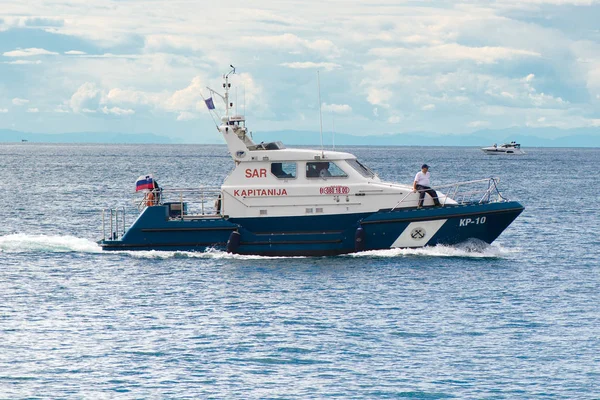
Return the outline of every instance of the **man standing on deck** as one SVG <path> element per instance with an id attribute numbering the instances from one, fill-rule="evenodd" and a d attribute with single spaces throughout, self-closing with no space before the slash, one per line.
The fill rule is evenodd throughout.
<path id="1" fill-rule="evenodd" d="M 423 164 L 420 171 L 416 174 L 413 186 L 413 192 L 419 192 L 419 197 L 418 204 L 417 208 L 422 208 L 423 204 L 425 193 L 429 194 L 432 198 L 436 206 L 441 206 L 436 192 L 430 187 L 430 174 L 428 171 L 429 167 L 427 164 Z"/>

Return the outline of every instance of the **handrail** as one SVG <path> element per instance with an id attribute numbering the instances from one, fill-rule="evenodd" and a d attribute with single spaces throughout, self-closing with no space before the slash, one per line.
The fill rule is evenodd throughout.
<path id="1" fill-rule="evenodd" d="M 430 189 L 436 190 L 446 188 L 453 188 L 449 192 L 443 196 L 443 205 L 446 205 L 447 200 L 451 199 L 459 204 L 474 203 L 473 199 L 476 195 L 478 199 L 474 201 L 479 204 L 493 202 L 491 198 L 494 191 L 498 197 L 498 201 L 507 201 L 507 199 L 503 197 L 498 188 L 498 184 L 501 178 L 495 177 L 490 178 L 480 179 L 435 186 Z M 472 185 L 480 184 L 483 183 L 487 183 L 487 189 L 473 189 L 462 192 L 460 191 L 461 187 Z M 413 190 L 407 193 L 391 210 L 393 211 L 411 195 L 416 192 Z M 388 185 L 393 187 L 401 185 L 387 184 Z"/>
<path id="2" fill-rule="evenodd" d="M 161 205 L 179 203 L 179 215 L 176 217 L 172 213 L 173 209 L 170 205 L 170 218 L 182 218 L 187 215 L 187 205 L 195 205 L 198 209 L 193 212 L 198 215 L 204 215 L 208 212 L 213 211 L 218 214 L 223 208 L 224 200 L 222 193 L 221 188 L 216 186 L 200 186 L 202 187 L 163 188 L 155 189 L 151 192 L 136 192 L 137 196 L 143 195 L 142 199 L 134 198 L 134 203 L 140 212 L 150 205 Z M 220 201 L 221 207 L 217 210 L 217 205 L 211 206 L 212 201 Z M 151 204 L 147 204 L 149 200 L 148 193 L 154 194 Z"/>
<path id="3" fill-rule="evenodd" d="M 109 220 L 108 224 L 110 229 L 108 239 L 111 240 L 116 240 L 124 235 L 126 231 L 125 214 L 125 207 L 118 207 L 114 208 L 106 208 L 102 209 L 102 222 L 103 240 L 107 239 L 106 233 L 107 223 L 106 219 L 108 218 Z M 121 226 L 119 226 L 119 222 L 121 222 Z"/>

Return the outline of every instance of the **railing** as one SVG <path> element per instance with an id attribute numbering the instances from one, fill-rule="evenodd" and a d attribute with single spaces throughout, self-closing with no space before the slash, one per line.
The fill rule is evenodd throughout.
<path id="1" fill-rule="evenodd" d="M 103 240 L 117 240 L 125 234 L 125 207 L 120 207 L 118 208 L 106 208 L 102 210 L 102 222 Z M 107 227 L 109 234 L 107 238 Z"/>
<path id="2" fill-rule="evenodd" d="M 442 189 L 447 189 L 446 193 L 439 198 L 442 205 L 446 205 L 448 198 L 459 204 L 480 204 L 507 201 L 498 190 L 499 178 L 489 178 L 484 179 L 460 182 L 432 187 L 433 190 L 439 191 Z M 394 210 L 407 200 L 410 195 L 415 192 L 410 191 L 391 209 Z"/>
<path id="3" fill-rule="evenodd" d="M 147 207 L 151 205 L 169 205 L 170 213 L 170 218 L 183 218 L 187 215 L 212 215 L 219 214 L 223 208 L 223 200 L 220 187 L 200 187 L 198 188 L 168 188 L 156 190 L 152 192 L 154 198 L 150 200 L 147 193 L 141 193 L 144 197 L 135 199 L 134 201 L 139 211 L 143 211 Z M 177 217 L 175 211 L 180 211 Z"/>

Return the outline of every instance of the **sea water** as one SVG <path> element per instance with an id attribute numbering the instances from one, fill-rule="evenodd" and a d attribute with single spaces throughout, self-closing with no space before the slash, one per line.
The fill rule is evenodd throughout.
<path id="1" fill-rule="evenodd" d="M 528 149 L 525 156 L 493 157 L 474 148 L 398 147 L 345 147 L 387 180 L 410 183 L 422 163 L 429 163 L 434 185 L 497 176 L 505 195 L 522 202 L 526 211 L 490 246 L 475 242 L 413 250 L 395 249 L 332 257 L 278 258 L 230 255 L 220 251 L 195 252 L 102 252 L 95 242 L 101 237 L 101 208 L 125 206 L 130 224 L 137 212 L 131 201 L 136 177 L 152 172 L 163 187 L 191 187 L 220 184 L 234 165 L 224 146 L 158 145 L 57 145 L 28 143 L 0 145 L 0 398 L 399 398 L 432 399 L 600 398 L 600 290 L 599 149 Z"/>

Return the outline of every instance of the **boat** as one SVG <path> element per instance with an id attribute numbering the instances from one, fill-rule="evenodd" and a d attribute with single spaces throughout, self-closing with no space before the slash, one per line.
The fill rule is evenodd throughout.
<path id="1" fill-rule="evenodd" d="M 229 98 L 229 77 L 235 69 L 224 75 L 224 96 L 210 89 L 212 95 L 205 101 L 211 113 L 217 115 L 212 96 L 221 97 L 225 105 L 224 115 L 219 118 L 218 131 L 224 138 L 235 167 L 220 187 L 159 188 L 152 174 L 138 178 L 137 189 L 142 188 L 136 200 L 139 210 L 134 221 L 126 228 L 125 208 L 107 208 L 102 211 L 103 238 L 98 242 L 103 250 L 139 250 L 206 251 L 212 248 L 238 254 L 273 256 L 325 256 L 392 248 L 415 248 L 440 244 L 452 245 L 473 239 L 491 244 L 525 209 L 519 202 L 509 200 L 499 191 L 499 178 L 486 178 L 434 187 L 441 206 L 435 206 L 432 198 L 426 195 L 424 207 L 418 207 L 419 194 L 413 191 L 412 185 L 384 181 L 351 153 L 337 151 L 287 148 L 281 141 L 254 143 L 243 115 L 231 115 L 232 107 Z"/>
<path id="2" fill-rule="evenodd" d="M 526 153 L 521 149 L 521 145 L 513 141 L 512 142 L 503 144 L 499 146 L 496 143 L 491 146 L 485 147 L 481 149 L 484 153 L 494 155 L 522 155 Z"/>

